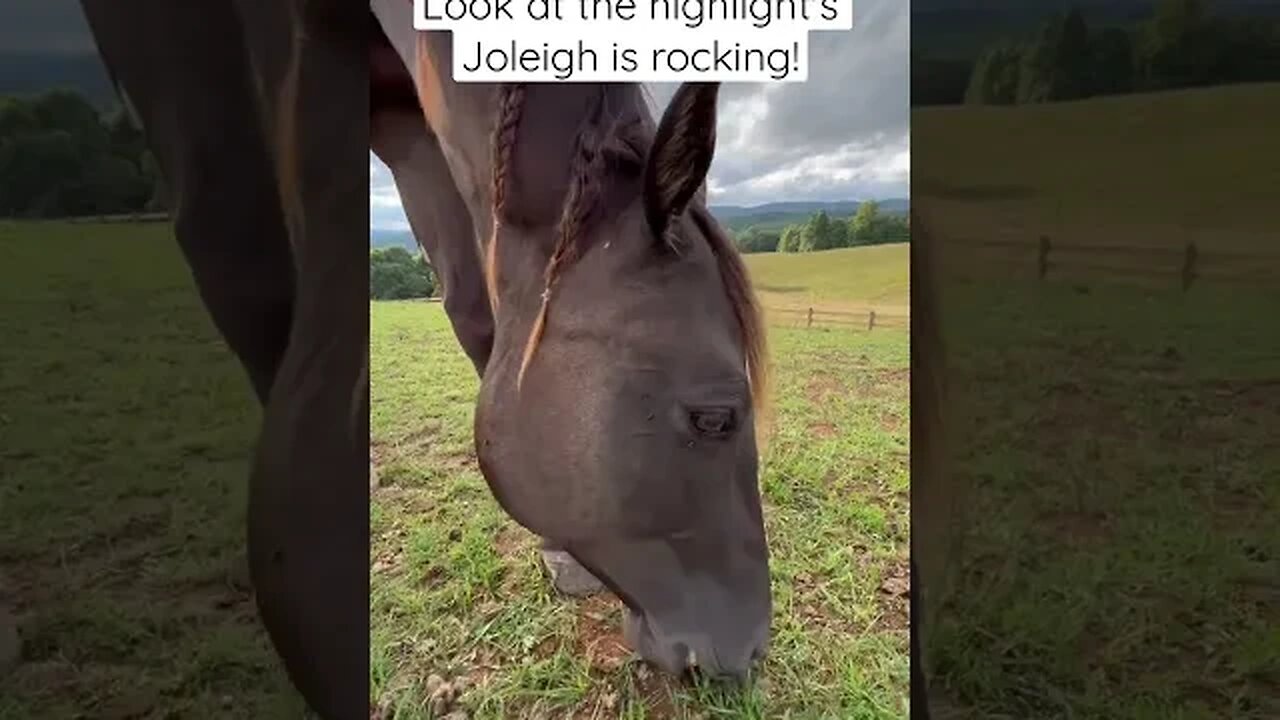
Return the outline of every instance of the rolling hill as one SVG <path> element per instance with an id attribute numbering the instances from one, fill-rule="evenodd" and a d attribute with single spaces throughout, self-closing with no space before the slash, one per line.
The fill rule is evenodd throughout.
<path id="1" fill-rule="evenodd" d="M 720 222 L 733 232 L 740 232 L 750 227 L 778 231 L 789 225 L 804 222 L 813 214 L 821 210 L 834 217 L 847 217 L 853 215 L 861 205 L 861 201 L 840 201 L 832 202 L 810 201 L 776 202 L 755 206 L 713 205 L 710 209 Z M 411 250 L 416 249 L 415 241 L 410 231 L 376 228 L 370 228 L 370 248 L 403 247 Z M 878 200 L 881 212 L 906 215 L 909 208 L 909 200 L 902 198 Z"/>
<path id="2" fill-rule="evenodd" d="M 1085 101 L 1016 107 L 969 106 L 920 109 L 912 113 L 913 149 L 931 160 L 914 169 L 914 200 L 926 216 L 945 215 L 949 233 L 962 238 L 1006 239 L 1033 242 L 1044 233 L 1067 242 L 1179 248 L 1194 239 L 1203 249 L 1251 251 L 1275 248 L 1273 210 L 1280 169 L 1260 159 L 1280 156 L 1280 139 L 1275 132 L 1275 119 L 1280 116 L 1280 83 L 1262 83 L 1090 99 Z"/>
<path id="3" fill-rule="evenodd" d="M 826 309 L 858 311 L 873 308 L 896 314 L 909 313 L 909 245 L 903 243 L 805 253 L 763 253 L 746 255 L 745 259 L 761 304 L 770 309 L 820 306 Z"/>

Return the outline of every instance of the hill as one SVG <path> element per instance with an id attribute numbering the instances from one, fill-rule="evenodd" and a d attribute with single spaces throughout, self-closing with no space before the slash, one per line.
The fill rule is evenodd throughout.
<path id="1" fill-rule="evenodd" d="M 370 249 L 379 249 L 393 247 L 402 247 L 408 250 L 416 252 L 418 248 L 416 240 L 409 230 L 391 230 L 375 228 L 370 228 Z"/>
<path id="2" fill-rule="evenodd" d="M 725 227 L 734 232 L 740 232 L 754 226 L 762 230 L 780 231 L 789 225 L 803 223 L 816 212 L 823 211 L 834 217 L 848 217 L 854 215 L 862 201 L 796 201 L 769 203 L 755 206 L 715 205 L 710 207 L 711 212 Z M 370 229 L 370 247 L 377 248 L 397 246 L 412 250 L 417 248 L 411 232 L 404 230 Z M 902 198 L 892 198 L 878 201 L 882 213 L 905 215 L 909 208 L 909 200 Z"/>
<path id="3" fill-rule="evenodd" d="M 767 308 L 796 308 L 819 306 L 829 309 L 859 311 L 869 308 L 904 314 L 909 310 L 909 286 L 908 245 L 904 243 L 804 253 L 767 253 L 746 255 L 745 259 L 761 303 Z"/>
<path id="4" fill-rule="evenodd" d="M 949 234 L 1033 242 L 1041 233 L 1079 243 L 1180 247 L 1193 240 L 1206 250 L 1275 248 L 1273 206 L 1280 170 L 1251 158 L 1280 157 L 1280 138 L 1273 129 L 1280 114 L 1280 82 L 1099 98 L 1077 102 L 1015 107 L 964 106 L 916 109 L 912 114 L 913 147 L 932 161 L 914 169 L 913 190 L 918 206 L 929 214 L 946 214 Z M 1238 176 L 1247 168 L 1255 175 L 1244 181 Z"/>
<path id="5" fill-rule="evenodd" d="M 802 223 L 821 210 L 833 217 L 849 217 L 856 213 L 862 202 L 857 201 L 812 202 L 797 201 L 793 202 L 775 202 L 755 206 L 711 205 L 710 209 L 714 216 L 731 231 L 740 232 L 752 227 L 770 231 L 780 231 L 789 225 Z M 909 208 L 909 200 L 901 198 L 892 198 L 877 201 L 883 213 L 905 215 Z"/>

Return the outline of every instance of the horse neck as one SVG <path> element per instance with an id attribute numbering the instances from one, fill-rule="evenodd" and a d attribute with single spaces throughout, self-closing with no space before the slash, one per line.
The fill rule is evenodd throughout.
<path id="1" fill-rule="evenodd" d="M 558 220 L 578 135 L 596 100 L 604 92 L 609 116 L 635 116 L 653 128 L 653 118 L 640 83 L 527 83 L 512 153 L 504 216 L 529 227 L 552 225 Z M 415 73 L 424 112 L 438 138 L 461 195 L 467 203 L 478 234 L 486 238 L 493 219 L 493 136 L 500 85 L 492 83 L 459 83 L 452 79 L 453 34 L 448 32 L 417 33 Z"/>

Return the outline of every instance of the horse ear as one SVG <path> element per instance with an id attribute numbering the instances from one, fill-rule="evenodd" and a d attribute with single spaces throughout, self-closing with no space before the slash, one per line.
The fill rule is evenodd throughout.
<path id="1" fill-rule="evenodd" d="M 644 186 L 644 201 L 647 220 L 658 241 L 665 246 L 667 228 L 672 218 L 682 213 L 705 181 L 714 154 L 716 138 L 718 83 L 683 83 L 668 105 L 658 126 L 646 163 Z"/>

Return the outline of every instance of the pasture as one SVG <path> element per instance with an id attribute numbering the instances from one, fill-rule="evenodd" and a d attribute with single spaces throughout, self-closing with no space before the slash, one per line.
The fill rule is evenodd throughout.
<path id="1" fill-rule="evenodd" d="M 855 248 L 846 248 L 815 253 L 756 253 L 744 255 L 761 303 L 766 308 L 794 309 L 812 307 L 829 310 L 863 311 L 874 308 L 887 314 L 909 315 L 908 245 L 902 243 Z"/>
<path id="2" fill-rule="evenodd" d="M 301 717 L 301 704 L 270 649 L 236 562 L 244 541 L 245 480 L 258 410 L 243 374 L 206 317 L 167 224 L 0 223 L 0 493 L 0 602 L 16 610 L 24 643 L 23 661 L 0 677 L 0 718 L 248 718 Z"/>
<path id="3" fill-rule="evenodd" d="M 772 557 L 774 609 L 772 651 L 756 685 L 743 694 L 704 684 L 686 687 L 656 675 L 622 646 L 620 606 L 608 596 L 579 600 L 557 598 L 543 578 L 534 537 L 507 519 L 489 493 L 474 461 L 471 420 L 478 383 L 437 302 L 373 302 L 371 306 L 371 434 L 379 482 L 372 505 L 371 679 L 385 713 L 405 720 L 462 713 L 471 718 L 837 718 L 843 719 L 904 718 L 908 688 L 907 646 L 909 431 L 908 335 L 901 328 L 874 332 L 771 327 L 774 415 L 761 478 Z M 807 302 L 906 304 L 906 253 L 902 247 L 820 253 L 798 265 L 790 258 L 750 257 L 751 272 L 766 294 L 803 294 Z M 868 272 L 878 278 L 861 297 L 860 279 Z"/>
<path id="4" fill-rule="evenodd" d="M 1207 260 L 1220 252 L 1248 253 L 1254 266 L 1279 267 L 1271 203 L 1280 183 L 1275 164 L 1256 160 L 1275 155 L 1276 86 L 1241 86 L 1030 107 L 930 109 L 913 113 L 913 145 L 932 159 L 915 178 L 917 207 L 934 221 L 949 282 L 942 287 L 944 331 L 952 360 L 955 485 L 968 494 L 953 591 L 928 652 L 944 717 L 1269 718 L 1280 716 L 1280 584 L 1280 474 L 1280 450 L 1273 431 L 1280 419 L 1280 343 L 1261 321 L 1280 312 L 1278 283 L 1242 283 L 1225 270 L 1184 292 L 1173 273 L 1151 266 L 1150 257 L 1194 240 Z M 1035 238 L 1043 232 L 1062 245 L 1091 245 L 1096 268 L 1031 280 Z M 978 248 L 985 240 L 1020 240 L 1026 248 Z"/>

